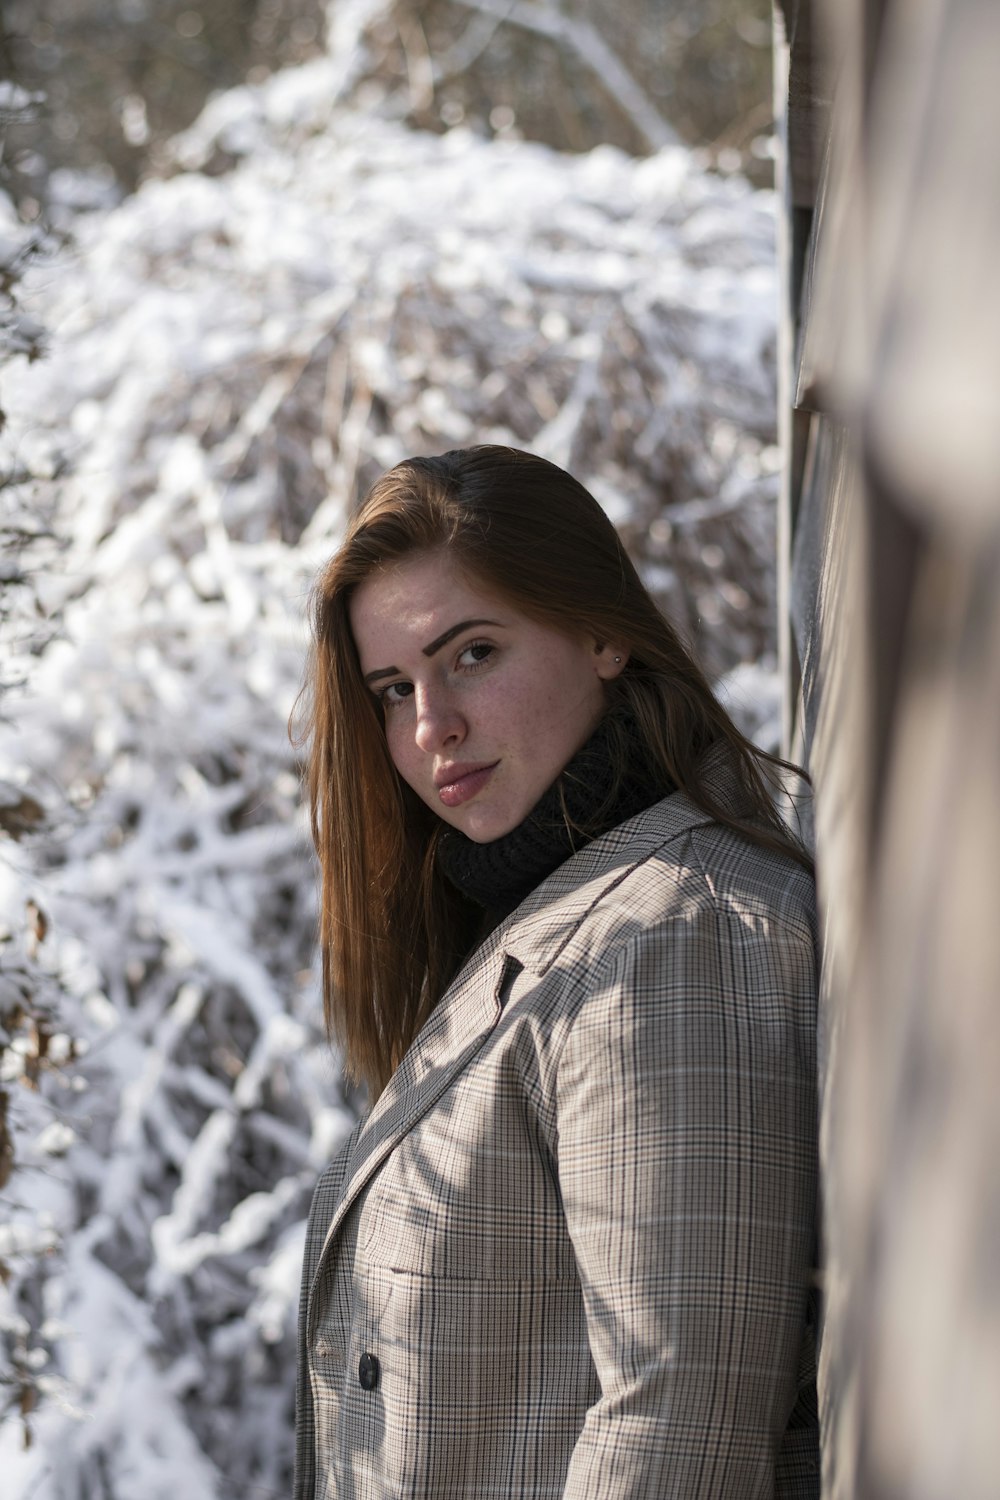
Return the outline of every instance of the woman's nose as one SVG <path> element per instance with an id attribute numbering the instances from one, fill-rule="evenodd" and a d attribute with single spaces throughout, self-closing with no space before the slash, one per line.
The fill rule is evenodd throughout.
<path id="1" fill-rule="evenodd" d="M 416 690 L 417 707 L 415 736 L 418 747 L 427 752 L 436 752 L 443 747 L 455 746 L 461 743 L 466 733 L 465 721 L 448 694 L 443 692 L 422 690 L 419 686 Z"/>

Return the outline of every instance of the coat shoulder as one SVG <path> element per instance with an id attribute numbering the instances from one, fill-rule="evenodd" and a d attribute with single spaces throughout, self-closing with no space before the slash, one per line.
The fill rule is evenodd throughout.
<path id="1" fill-rule="evenodd" d="M 739 916 L 755 916 L 781 924 L 810 942 L 816 942 L 816 897 L 814 876 L 790 855 L 754 843 L 744 836 L 720 824 L 706 824 L 691 830 L 686 853 L 690 865 L 700 876 L 706 892 L 718 909 Z"/>
<path id="2" fill-rule="evenodd" d="M 792 857 L 761 847 L 737 832 L 707 819 L 687 821 L 679 828 L 662 812 L 673 799 L 667 799 L 621 830 L 613 830 L 607 850 L 588 849 L 570 861 L 536 892 L 536 899 L 512 925 L 503 946 L 526 967 L 542 974 L 558 959 L 578 958 L 588 963 L 664 925 L 695 924 L 712 912 L 736 921 L 739 930 L 816 946 L 815 889 L 813 879 Z"/>

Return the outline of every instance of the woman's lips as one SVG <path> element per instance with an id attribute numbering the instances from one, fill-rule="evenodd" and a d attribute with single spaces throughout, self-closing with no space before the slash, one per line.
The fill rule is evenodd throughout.
<path id="1" fill-rule="evenodd" d="M 473 769 L 438 787 L 438 796 L 445 807 L 454 808 L 473 798 L 488 783 L 499 761 L 482 767 Z"/>

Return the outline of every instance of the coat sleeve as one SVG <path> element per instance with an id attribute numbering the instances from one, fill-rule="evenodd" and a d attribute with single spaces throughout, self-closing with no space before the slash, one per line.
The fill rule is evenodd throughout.
<path id="1" fill-rule="evenodd" d="M 816 1186 L 815 953 L 804 923 L 789 927 L 709 907 L 644 931 L 606 960 L 569 1033 L 557 1069 L 558 1173 L 584 1293 L 588 1333 L 602 1394 L 588 1414 L 568 1470 L 564 1500 L 751 1500 L 774 1495 L 776 1453 L 796 1394 L 796 1373 L 813 1248 Z"/>
<path id="2" fill-rule="evenodd" d="M 347 1169 L 348 1158 L 360 1127 L 356 1125 L 320 1177 L 313 1195 L 307 1226 L 298 1311 L 295 1403 L 295 1439 L 293 1500 L 313 1500 L 316 1479 L 315 1442 L 315 1420 L 309 1371 L 309 1353 L 307 1337 L 309 1295 L 325 1240 L 328 1227 L 340 1198 Z"/>

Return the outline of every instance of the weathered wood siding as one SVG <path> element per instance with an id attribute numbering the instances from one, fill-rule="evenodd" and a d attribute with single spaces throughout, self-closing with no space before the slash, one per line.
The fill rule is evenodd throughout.
<path id="1" fill-rule="evenodd" d="M 993 0 L 783 0 L 776 8 L 776 87 L 786 143 L 782 170 L 784 298 L 782 400 L 786 465 L 780 540 L 788 751 L 807 760 L 816 784 L 816 835 L 825 950 L 822 1029 L 826 1316 L 821 1361 L 825 1496 L 833 1500 L 995 1500 L 1000 1494 L 1000 4 Z"/>

